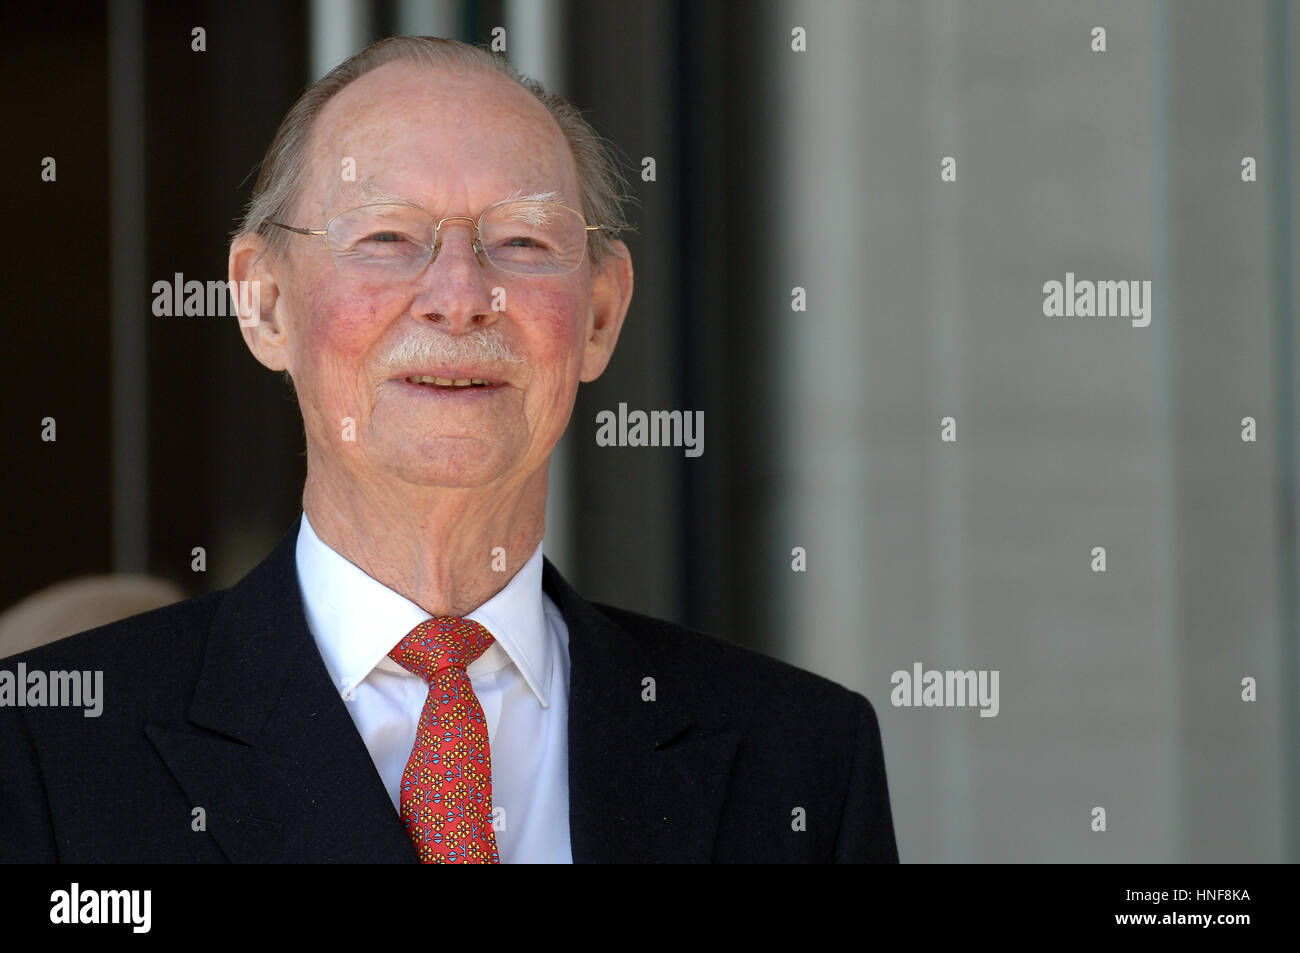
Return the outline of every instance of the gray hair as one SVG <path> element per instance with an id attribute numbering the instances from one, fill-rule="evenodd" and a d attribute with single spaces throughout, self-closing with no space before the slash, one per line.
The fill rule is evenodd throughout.
<path id="1" fill-rule="evenodd" d="M 234 237 L 255 233 L 263 235 L 271 252 L 278 256 L 287 251 L 290 232 L 268 227 L 270 221 L 287 221 L 305 177 L 307 147 L 315 120 L 328 101 L 349 84 L 374 69 L 394 61 L 408 59 L 427 66 L 502 74 L 530 92 L 548 111 L 564 135 L 572 151 L 580 187 L 583 214 L 588 223 L 605 225 L 612 233 L 630 228 L 623 218 L 623 203 L 629 199 L 614 148 L 597 134 L 575 106 L 519 72 L 502 57 L 484 48 L 453 40 L 428 36 L 396 36 L 379 40 L 344 61 L 306 89 L 283 118 L 264 157 L 249 205 Z M 607 231 L 590 231 L 588 250 L 592 265 L 598 265 L 615 253 Z"/>

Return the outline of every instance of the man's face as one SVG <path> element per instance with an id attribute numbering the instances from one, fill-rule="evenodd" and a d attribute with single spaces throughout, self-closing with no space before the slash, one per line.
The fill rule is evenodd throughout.
<path id="1" fill-rule="evenodd" d="M 444 223 L 438 258 L 418 276 L 396 283 L 340 272 L 321 237 L 292 236 L 289 258 L 276 271 L 276 314 L 283 317 L 287 336 L 282 359 L 295 382 L 311 453 L 334 455 L 354 476 L 428 486 L 510 486 L 541 469 L 568 421 L 579 381 L 599 376 L 613 347 L 592 346 L 592 267 L 589 259 L 568 276 L 520 277 L 481 264 L 471 248 L 472 225 L 459 221 Z M 556 191 L 569 207 L 582 209 L 575 165 L 563 134 L 536 99 L 505 77 L 479 73 L 457 74 L 400 61 L 374 70 L 336 94 L 317 119 L 309 149 L 310 165 L 290 224 L 319 228 L 339 212 L 376 201 L 373 189 L 418 205 L 438 220 L 448 216 L 478 217 L 488 206 L 512 196 Z M 406 381 L 413 376 L 490 380 L 487 387 L 445 388 Z M 465 345 L 484 337 L 499 337 L 517 363 Z M 355 441 L 346 440 L 347 419 L 354 421 Z M 399 344 L 415 357 L 393 359 Z"/>

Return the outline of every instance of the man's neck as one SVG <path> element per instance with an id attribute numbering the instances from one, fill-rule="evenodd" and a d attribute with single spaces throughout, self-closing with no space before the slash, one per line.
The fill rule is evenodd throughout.
<path id="1" fill-rule="evenodd" d="M 544 468 L 526 484 L 505 492 L 498 488 L 446 489 L 413 488 L 413 493 L 376 492 L 341 480 L 315 479 L 309 469 L 302 505 L 314 532 L 327 545 L 382 584 L 404 596 L 434 616 L 463 616 L 473 611 L 501 590 L 535 551 L 544 531 L 546 473 Z"/>

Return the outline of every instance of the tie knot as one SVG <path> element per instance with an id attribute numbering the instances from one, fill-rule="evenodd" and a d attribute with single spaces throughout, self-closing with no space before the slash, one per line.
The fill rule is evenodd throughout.
<path id="1" fill-rule="evenodd" d="M 450 668 L 465 668 L 484 653 L 494 640 L 492 634 L 476 621 L 460 617 L 438 617 L 421 622 L 388 653 L 391 658 L 405 669 L 430 683 L 437 672 Z"/>

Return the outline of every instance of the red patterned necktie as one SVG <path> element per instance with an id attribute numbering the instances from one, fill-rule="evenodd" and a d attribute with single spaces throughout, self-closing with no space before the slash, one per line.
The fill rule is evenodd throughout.
<path id="1" fill-rule="evenodd" d="M 492 821 L 491 768 L 488 729 L 484 713 L 465 669 L 490 646 L 494 638 L 481 624 L 465 618 L 439 617 L 419 624 L 389 653 L 389 657 L 430 686 L 417 728 L 414 745 L 401 780 L 401 816 L 421 863 L 500 863 Z"/>

